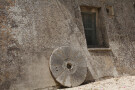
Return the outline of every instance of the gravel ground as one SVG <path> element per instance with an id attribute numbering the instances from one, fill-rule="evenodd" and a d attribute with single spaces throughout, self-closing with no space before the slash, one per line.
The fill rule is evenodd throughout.
<path id="1" fill-rule="evenodd" d="M 83 85 L 78 87 L 63 89 L 58 89 L 61 90 L 135 90 L 135 76 L 122 76 L 124 77 L 114 78 L 108 79 L 100 81 L 99 81 L 85 85 Z"/>

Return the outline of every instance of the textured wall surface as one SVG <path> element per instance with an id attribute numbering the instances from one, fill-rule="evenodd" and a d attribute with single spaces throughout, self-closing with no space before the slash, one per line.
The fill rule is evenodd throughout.
<path id="1" fill-rule="evenodd" d="M 49 67 L 49 62 L 50 56 L 55 49 L 62 46 L 71 46 L 76 48 L 80 50 L 84 53 L 85 57 L 87 60 L 88 71 L 88 75 L 87 80 L 98 79 L 104 77 L 112 77 L 126 74 L 135 75 L 135 54 L 134 56 L 135 50 L 135 8 L 133 4 L 134 0 L 0 0 L 0 90 L 41 90 L 45 88 L 57 85 L 50 72 Z M 109 51 L 88 51 L 86 43 L 82 21 L 81 16 L 80 9 L 80 5 L 98 7 L 100 7 L 103 17 L 103 25 L 107 33 L 109 46 L 112 49 Z M 112 5 L 114 8 L 114 12 L 115 14 L 111 19 L 107 14 L 105 6 L 107 5 Z"/>
<path id="2" fill-rule="evenodd" d="M 111 75 L 112 74 L 104 71 L 112 70 L 108 68 L 108 69 L 106 68 L 108 64 L 105 64 L 107 60 L 107 62 L 114 62 L 112 63 L 116 66 L 118 73 L 118 75 L 123 75 L 127 74 L 134 75 L 135 73 L 135 54 L 134 56 L 135 50 L 135 13 L 134 0 L 95 0 L 84 0 L 86 1 L 79 0 L 78 3 L 82 6 L 87 6 L 100 7 L 101 9 L 102 17 L 103 15 L 102 22 L 103 22 L 102 24 L 105 29 L 107 33 L 109 46 L 111 49 L 111 51 L 109 52 L 108 51 L 104 52 L 100 51 L 90 52 L 94 60 L 94 61 L 101 62 L 96 66 L 101 66 L 104 72 L 103 73 L 104 75 L 103 76 Z M 113 6 L 114 11 L 114 15 L 113 17 L 109 17 L 107 14 L 106 10 L 106 6 Z M 112 59 L 103 59 L 107 56 L 110 56 L 108 57 Z M 83 30 L 81 27 L 81 25 L 80 24 L 80 29 Z M 109 54 L 102 54 L 104 53 L 108 53 Z M 101 70 L 100 68 L 97 70 Z M 101 71 L 100 74 L 102 74 L 102 73 Z M 81 24 L 81 19 L 80 22 Z M 110 64 L 109 66 L 111 66 Z M 97 53 L 98 52 L 100 53 Z M 116 73 L 115 74 L 116 76 Z"/>

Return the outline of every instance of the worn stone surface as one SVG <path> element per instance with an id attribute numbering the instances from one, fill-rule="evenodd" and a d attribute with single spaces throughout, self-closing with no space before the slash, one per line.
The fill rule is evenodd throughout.
<path id="1" fill-rule="evenodd" d="M 54 80 L 49 70 L 49 60 L 52 53 L 56 48 L 63 46 L 70 46 L 74 47 L 79 50 L 81 50 L 87 60 L 88 72 L 88 76 L 86 80 L 97 79 L 104 77 L 110 76 L 114 77 L 115 76 L 126 74 L 135 75 L 135 54 L 134 56 L 135 50 L 135 8 L 133 4 L 134 0 L 0 0 L 0 90 L 33 90 L 40 89 L 52 86 L 56 86 L 57 83 Z M 108 40 L 109 47 L 113 50 L 109 51 L 97 51 L 89 52 L 87 48 L 84 32 L 81 16 L 80 9 L 80 5 L 98 7 L 100 7 L 103 17 L 103 27 L 104 27 L 108 37 L 107 42 Z M 110 18 L 107 14 L 105 6 L 107 5 L 111 5 L 114 7 L 114 11 L 115 15 Z"/>
<path id="2" fill-rule="evenodd" d="M 73 87 L 78 86 L 84 82 L 87 74 L 87 68 L 86 59 L 82 53 L 83 52 L 75 49 L 76 48 L 64 46 L 62 47 L 60 47 L 55 50 L 54 51 L 51 56 L 50 59 L 50 70 L 52 74 L 56 80 L 57 81 L 64 86 L 69 87 Z"/>

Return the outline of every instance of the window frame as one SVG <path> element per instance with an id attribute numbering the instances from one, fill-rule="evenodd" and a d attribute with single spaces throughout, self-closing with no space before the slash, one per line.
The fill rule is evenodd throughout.
<path id="1" fill-rule="evenodd" d="M 90 47 L 96 46 L 98 42 L 97 40 L 97 30 L 96 30 L 97 25 L 96 25 L 96 17 L 97 15 L 96 12 L 81 12 L 81 15 L 82 15 L 82 21 L 83 21 L 84 31 L 85 32 L 86 41 L 87 41 L 87 47 L 89 48 Z M 85 23 L 86 21 L 85 21 L 86 19 L 83 18 L 86 17 L 85 15 L 94 15 L 94 19 L 93 16 L 91 18 L 93 18 L 94 21 L 91 22 L 92 23 L 94 22 L 94 24 L 91 24 L 92 26 L 91 27 L 86 27 L 87 23 Z M 91 34 L 92 36 L 91 36 L 91 39 L 93 37 L 93 39 L 91 40 L 91 42 L 89 42 L 89 39 L 87 38 L 87 36 L 90 36 L 88 35 L 87 30 L 89 32 L 91 31 L 91 33 L 94 33 L 94 35 Z M 89 43 L 91 43 L 90 45 Z M 91 30 L 89 31 L 89 30 Z M 90 22 L 89 22 L 90 23 Z"/>
<path id="2" fill-rule="evenodd" d="M 107 33 L 105 29 L 105 25 L 104 27 L 103 20 L 103 16 L 101 10 L 102 9 L 98 7 L 97 9 L 97 7 L 85 6 L 80 6 L 80 11 L 81 13 L 84 12 L 89 13 L 87 12 L 96 13 L 96 32 L 97 44 L 95 45 L 89 45 L 87 44 L 87 48 L 109 48 L 108 40 Z M 85 33 L 85 29 L 83 23 L 84 25 L 82 17 L 82 14 L 81 15 L 82 23 L 84 31 L 84 35 Z M 103 25 L 101 25 L 102 23 Z M 85 41 L 87 42 L 87 40 Z"/>

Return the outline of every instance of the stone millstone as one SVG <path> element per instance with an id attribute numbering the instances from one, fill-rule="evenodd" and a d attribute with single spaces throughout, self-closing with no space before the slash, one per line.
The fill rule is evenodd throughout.
<path id="1" fill-rule="evenodd" d="M 74 49 L 76 48 L 66 47 L 62 47 L 55 49 L 51 56 L 50 59 L 50 69 L 52 73 L 52 74 L 56 80 L 58 82 L 62 85 L 68 87 L 72 87 L 77 86 L 83 83 L 86 77 L 87 71 L 86 59 L 83 55 L 81 51 Z"/>

